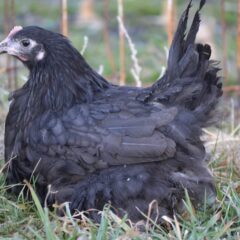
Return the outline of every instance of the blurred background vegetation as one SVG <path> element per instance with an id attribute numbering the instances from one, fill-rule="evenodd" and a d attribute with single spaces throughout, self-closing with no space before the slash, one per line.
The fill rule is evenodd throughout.
<path id="1" fill-rule="evenodd" d="M 180 15 L 189 1 L 183 0 L 90 0 L 43 0 L 39 1 L 35 0 L 26 0 L 22 1 L 12 0 L 2 0 L 0 3 L 0 8 L 2 12 L 0 16 L 1 25 L 0 30 L 0 38 L 3 39 L 15 24 L 24 26 L 33 25 L 37 25 L 50 30 L 58 32 L 62 32 L 70 38 L 74 46 L 81 51 L 84 44 L 87 45 L 84 56 L 92 67 L 96 70 L 101 72 L 107 79 L 115 83 L 130 84 L 135 84 L 131 71 L 132 66 L 131 53 L 127 39 L 119 37 L 119 28 L 117 17 L 119 14 L 119 6 L 123 4 L 123 18 L 124 24 L 138 52 L 137 57 L 141 67 L 140 78 L 144 86 L 154 82 L 159 76 L 166 66 L 167 52 L 172 33 L 173 33 Z M 225 77 L 224 83 L 227 87 L 225 91 L 237 93 L 239 82 L 237 67 L 237 20 L 238 4 L 237 0 L 208 0 L 206 5 L 202 12 L 202 23 L 198 37 L 200 42 L 210 43 L 212 45 L 214 58 L 222 62 L 220 66 L 225 68 L 222 73 Z M 22 85 L 27 76 L 27 72 L 23 67 L 21 63 L 12 58 L 0 56 L 0 100 L 2 104 L 5 102 L 8 92 L 13 90 Z M 199 1 L 195 0 L 193 3 L 193 8 L 197 9 Z M 66 4 L 66 10 L 62 4 Z"/>

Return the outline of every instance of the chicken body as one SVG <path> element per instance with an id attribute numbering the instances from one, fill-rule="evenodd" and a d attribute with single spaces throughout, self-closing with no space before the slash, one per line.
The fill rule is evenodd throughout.
<path id="1" fill-rule="evenodd" d="M 82 57 L 63 36 L 37 27 L 26 27 L 11 34 L 9 38 L 18 41 L 29 40 L 29 50 L 23 50 L 23 43 L 16 55 L 29 69 L 30 73 L 28 82 L 11 96 L 12 101 L 6 122 L 5 139 L 5 160 L 9 163 L 7 171 L 7 180 L 9 184 L 21 182 L 25 179 L 29 181 L 34 177 L 38 196 L 44 202 L 50 184 L 52 193 L 48 199 L 48 204 L 70 202 L 70 210 L 102 209 L 105 203 L 111 203 L 117 213 L 121 216 L 127 212 L 130 218 L 135 221 L 144 218 L 140 211 L 146 213 L 150 202 L 154 200 L 158 201 L 158 209 L 151 216 L 172 214 L 182 209 L 182 202 L 186 189 L 195 204 L 201 203 L 205 198 L 214 199 L 215 191 L 211 174 L 205 165 L 206 154 L 201 137 L 202 128 L 208 126 L 211 122 L 215 108 L 222 91 L 217 74 L 218 69 L 210 59 L 211 51 L 209 46 L 194 43 L 199 24 L 199 10 L 195 16 L 192 26 L 186 38 L 185 33 L 190 3 L 181 19 L 170 51 L 167 71 L 163 78 L 148 88 L 121 87 L 110 84 L 102 77 L 92 70 Z M 200 9 L 205 2 L 201 0 Z"/>

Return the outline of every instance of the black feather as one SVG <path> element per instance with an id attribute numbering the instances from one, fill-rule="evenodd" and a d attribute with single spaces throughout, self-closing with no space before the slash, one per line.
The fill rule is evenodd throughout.
<path id="1" fill-rule="evenodd" d="M 177 29 L 174 35 L 174 37 L 169 51 L 169 55 L 168 64 L 169 68 L 171 68 L 175 66 L 180 57 L 182 50 L 182 42 L 185 36 L 186 28 L 187 28 L 187 24 L 189 13 L 189 11 L 192 5 L 192 0 L 191 0 L 188 5 L 186 9 L 182 15 L 179 21 Z M 171 74 L 170 72 L 169 74 Z"/>
<path id="2" fill-rule="evenodd" d="M 187 37 L 185 45 L 188 46 L 191 44 L 193 44 L 196 38 L 196 35 L 199 29 L 200 23 L 200 11 L 204 5 L 205 4 L 205 0 L 201 0 L 199 7 L 199 8 L 195 14 L 192 24 Z"/>
<path id="3" fill-rule="evenodd" d="M 149 203 L 157 199 L 158 207 L 151 217 L 155 218 L 158 211 L 161 215 L 171 215 L 182 210 L 186 188 L 195 206 L 203 201 L 206 195 L 212 201 L 216 195 L 212 177 L 205 165 L 206 152 L 201 138 L 202 128 L 212 123 L 217 103 L 222 93 L 222 86 L 217 75 L 219 69 L 214 61 L 210 60 L 211 50 L 210 45 L 195 44 L 195 38 L 199 28 L 200 21 L 199 12 L 206 2 L 201 0 L 199 9 L 196 13 L 186 39 L 185 35 L 192 1 L 190 1 L 179 22 L 170 50 L 167 70 L 164 77 L 148 88 L 122 87 L 110 84 L 90 67 L 79 53 L 64 36 L 36 27 L 27 27 L 13 35 L 15 42 L 27 37 L 36 42 L 37 47 L 25 56 L 28 60 L 24 62 L 30 72 L 29 78 L 26 84 L 11 95 L 11 103 L 5 126 L 5 157 L 8 167 L 5 171 L 8 183 L 13 184 L 34 178 L 37 194 L 43 204 L 50 184 L 54 193 L 48 195 L 48 204 L 70 202 L 71 212 L 93 208 L 102 209 L 105 203 L 111 203 L 117 214 L 122 216 L 127 212 L 132 220 L 136 221 L 143 218 L 137 207 L 147 215 Z M 44 56 L 40 61 L 37 57 L 40 51 L 44 51 Z M 91 214 L 92 219 L 99 220 L 98 214 Z M 17 187 L 11 190 L 19 193 L 21 188 Z"/>
<path id="4" fill-rule="evenodd" d="M 206 2 L 206 0 L 201 0 L 200 3 L 199 8 L 199 12 L 205 4 Z"/>

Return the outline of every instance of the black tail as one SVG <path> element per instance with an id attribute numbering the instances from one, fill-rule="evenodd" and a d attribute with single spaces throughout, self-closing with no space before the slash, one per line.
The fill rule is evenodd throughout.
<path id="1" fill-rule="evenodd" d="M 205 3 L 205 0 L 201 0 L 199 8 L 195 14 L 191 27 L 187 35 L 186 33 L 189 11 L 191 7 L 192 1 L 190 1 L 180 20 L 170 48 L 167 69 L 163 77 L 159 80 L 150 88 L 149 88 L 139 97 L 146 102 L 155 101 L 163 103 L 167 105 L 184 107 L 194 112 L 194 115 L 199 119 L 204 127 L 211 118 L 212 112 L 214 110 L 219 98 L 222 94 L 222 85 L 217 74 L 220 69 L 216 66 L 217 62 L 210 59 L 211 53 L 211 49 L 209 45 L 195 44 L 196 35 L 199 29 L 200 21 L 200 16 L 199 12 Z"/>

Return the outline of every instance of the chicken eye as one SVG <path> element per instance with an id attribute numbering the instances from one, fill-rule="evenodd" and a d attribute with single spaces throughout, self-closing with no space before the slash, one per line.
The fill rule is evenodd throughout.
<path id="1" fill-rule="evenodd" d="M 21 40 L 21 45 L 24 47 L 28 47 L 30 45 L 30 41 L 28 39 L 25 39 Z"/>

